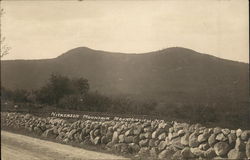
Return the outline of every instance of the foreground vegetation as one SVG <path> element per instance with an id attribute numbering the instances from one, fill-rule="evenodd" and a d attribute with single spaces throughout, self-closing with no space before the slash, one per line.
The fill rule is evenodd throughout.
<path id="1" fill-rule="evenodd" d="M 165 103 L 164 104 L 157 102 L 152 99 L 140 99 L 127 95 L 120 95 L 112 96 L 104 95 L 96 91 L 91 91 L 88 80 L 84 78 L 80 78 L 70 79 L 62 75 L 52 74 L 46 85 L 36 90 L 28 90 L 18 89 L 14 91 L 1 87 L 1 110 L 7 110 L 14 109 L 19 110 L 47 112 L 54 111 L 74 111 L 93 112 L 104 113 L 114 115 L 120 115 L 124 114 L 128 116 L 143 115 L 150 115 L 148 116 L 169 120 L 174 120 L 183 121 L 191 123 L 201 123 L 210 126 L 214 126 L 218 125 L 224 127 L 236 129 L 236 128 L 249 129 L 250 117 L 250 112 L 249 103 L 227 103 L 227 101 L 218 102 L 211 104 L 187 103 L 183 104 Z"/>

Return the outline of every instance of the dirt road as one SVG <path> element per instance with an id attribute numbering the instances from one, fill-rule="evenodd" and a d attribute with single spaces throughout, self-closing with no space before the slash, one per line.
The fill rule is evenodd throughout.
<path id="1" fill-rule="evenodd" d="M 78 160 L 101 159 L 126 159 L 124 158 L 119 156 L 91 151 L 85 150 L 83 149 L 61 144 L 29 137 L 4 131 L 1 131 L 1 159 L 4 160 Z"/>

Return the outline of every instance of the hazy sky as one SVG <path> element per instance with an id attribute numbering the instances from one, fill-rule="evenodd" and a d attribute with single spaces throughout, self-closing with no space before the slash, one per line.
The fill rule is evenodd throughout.
<path id="1" fill-rule="evenodd" d="M 1 2 L 1 8 L 4 8 L 5 13 L 1 20 L 2 33 L 6 38 L 6 43 L 12 47 L 10 54 L 2 59 L 30 59 L 53 58 L 73 48 L 84 46 L 91 48 L 100 50 L 133 53 L 139 53 L 152 51 L 175 46 L 179 46 L 189 48 L 199 52 L 213 55 L 219 57 L 233 60 L 247 62 L 249 61 L 248 20 L 248 0 L 176 0 L 154 1 L 94 1 L 55 1 L 51 0 L 43 1 L 7 1 Z"/>

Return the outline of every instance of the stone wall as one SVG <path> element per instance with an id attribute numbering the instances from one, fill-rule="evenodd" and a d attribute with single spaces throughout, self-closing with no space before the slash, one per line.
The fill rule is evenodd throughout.
<path id="1" fill-rule="evenodd" d="M 244 131 L 240 129 L 235 130 L 231 130 L 224 128 L 217 127 L 213 128 L 207 128 L 198 124 L 192 124 L 172 122 L 166 122 L 157 120 L 153 121 L 151 120 L 131 121 L 119 119 L 120 120 L 110 120 L 104 119 L 96 120 L 90 119 L 92 120 L 70 120 L 53 117 L 42 118 L 30 114 L 12 113 L 5 113 L 1 113 L 1 122 L 2 128 L 7 127 L 9 128 L 22 129 L 35 133 L 43 137 L 54 138 L 59 141 L 67 144 L 71 142 L 78 143 L 85 145 L 104 145 L 106 149 L 111 151 L 139 156 L 145 156 L 154 158 L 165 159 L 209 159 L 220 158 L 239 159 L 250 158 L 250 130 L 246 130 Z"/>

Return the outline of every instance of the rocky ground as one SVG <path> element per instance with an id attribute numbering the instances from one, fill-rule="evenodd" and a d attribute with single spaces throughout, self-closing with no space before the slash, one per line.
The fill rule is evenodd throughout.
<path id="1" fill-rule="evenodd" d="M 149 120 L 134 121 L 118 120 L 74 120 L 73 122 L 66 119 L 63 119 L 52 117 L 43 118 L 28 114 L 12 113 L 5 113 L 1 113 L 1 119 L 2 127 L 21 129 L 31 132 L 42 137 L 55 139 L 62 143 L 69 144 L 73 142 L 82 145 L 103 145 L 105 149 L 114 153 L 119 153 L 133 155 L 138 158 L 143 157 L 150 157 L 150 159 L 224 159 L 245 159 L 250 158 L 250 130 L 240 130 L 242 129 L 233 130 L 218 127 L 212 128 L 207 128 L 198 124 L 192 124 L 172 122 L 166 122 L 157 120 L 153 121 Z"/>

